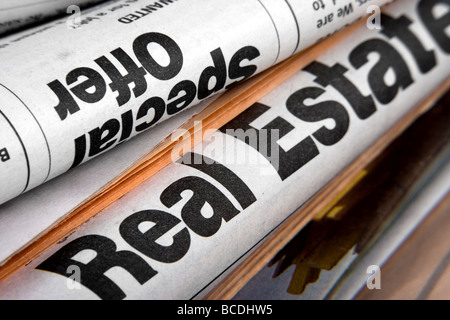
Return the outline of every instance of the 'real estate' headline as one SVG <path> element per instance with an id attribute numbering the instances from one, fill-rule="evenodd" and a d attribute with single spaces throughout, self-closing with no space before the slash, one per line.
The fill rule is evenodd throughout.
<path id="1" fill-rule="evenodd" d="M 258 0 L 165 0 L 155 1 L 133 0 L 120 0 L 104 3 L 71 16 L 20 32 L 0 39 L 0 178 L 10 183 L 0 185 L 0 204 L 5 202 L 107 151 L 121 143 L 217 93 L 224 91 L 315 43 L 367 14 L 369 6 L 384 6 L 389 0 L 348 1 L 322 0 L 312 1 Z"/>
<path id="2" fill-rule="evenodd" d="M 181 158 L 167 166 L 13 275 L 0 283 L 0 298 L 101 299 L 194 299 L 203 297 L 219 277 L 236 264 L 289 216 L 379 139 L 409 112 L 448 81 L 450 57 L 450 37 L 446 31 L 450 25 L 450 4 L 448 0 L 405 0 L 389 5 L 381 16 L 382 28 L 373 32 L 363 26 L 238 116 Z"/>

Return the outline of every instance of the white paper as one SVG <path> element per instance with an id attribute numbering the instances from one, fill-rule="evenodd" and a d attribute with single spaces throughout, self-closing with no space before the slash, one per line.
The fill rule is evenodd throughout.
<path id="1" fill-rule="evenodd" d="M 205 155 L 202 162 L 173 163 L 89 221 L 60 243 L 0 284 L 0 299 L 13 299 L 189 299 L 198 293 L 261 240 L 380 137 L 418 103 L 429 95 L 448 78 L 450 58 L 443 45 L 450 40 L 439 36 L 445 25 L 423 23 L 420 17 L 430 12 L 441 17 L 446 8 L 423 1 L 398 1 L 386 11 L 394 22 L 410 20 L 407 42 L 384 35 L 397 30 L 394 23 L 379 32 L 363 28 L 321 57 L 282 85 L 223 128 L 245 128 L 245 117 L 251 117 L 249 135 L 259 132 L 260 146 L 234 138 L 232 134 L 240 135 L 240 131 L 217 132 L 192 152 Z M 266 154 L 262 147 L 267 140 L 271 142 L 272 154 Z M 334 77 L 323 77 L 331 71 L 342 81 L 333 82 Z M 282 138 L 264 140 L 265 132 Z M 412 35 L 418 40 L 415 46 L 407 46 Z M 419 49 L 430 54 L 415 55 Z M 264 128 L 280 129 L 264 132 Z"/>

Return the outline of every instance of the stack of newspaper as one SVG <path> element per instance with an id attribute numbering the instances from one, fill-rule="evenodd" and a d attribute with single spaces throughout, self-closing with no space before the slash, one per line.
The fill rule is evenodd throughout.
<path id="1" fill-rule="evenodd" d="M 83 0 L 45 1 L 31 0 L 0 3 L 0 299 L 273 299 L 374 298 L 370 289 L 378 289 L 380 269 L 419 223 L 432 213 L 446 211 L 446 195 L 450 189 L 448 114 L 440 101 L 450 86 L 450 2 L 441 0 L 207 0 Z M 408 208 L 420 211 L 406 223 L 401 220 Z M 423 289 L 418 297 L 428 298 L 431 286 L 417 285 Z M 373 197 L 379 190 L 405 190 L 388 192 L 389 197 Z M 374 203 L 384 204 L 381 215 L 373 214 Z M 420 126 L 420 121 L 427 123 L 409 134 L 407 128 Z M 396 172 L 404 173 L 400 180 L 393 179 Z M 390 233 L 402 235 L 390 240 Z"/>

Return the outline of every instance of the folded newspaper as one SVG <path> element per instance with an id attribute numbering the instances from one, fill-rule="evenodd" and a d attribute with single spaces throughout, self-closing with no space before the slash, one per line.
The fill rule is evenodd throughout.
<path id="1" fill-rule="evenodd" d="M 335 48 L 331 49 L 292 78 L 177 160 L 179 150 L 175 150 L 173 163 L 86 223 L 76 231 L 26 266 L 0 283 L 0 299 L 188 299 L 201 295 L 211 282 L 232 266 L 306 201 L 406 115 L 413 108 L 449 79 L 450 40 L 445 31 L 450 23 L 448 8 L 439 1 L 413 0 L 399 1 L 388 7 L 382 17 L 382 29 L 371 30 L 363 26 Z M 66 113 L 69 118 L 77 115 Z"/>
<path id="2" fill-rule="evenodd" d="M 0 184 L 0 204 L 71 169 L 215 94 L 231 87 L 304 49 L 361 17 L 366 15 L 371 5 L 385 5 L 389 0 L 374 0 L 370 1 L 350 0 L 345 2 L 332 0 L 308 1 L 262 0 L 164 0 L 156 1 L 134 0 L 111 1 L 80 12 L 76 20 L 71 16 L 0 39 L 0 98 L 2 103 L 0 113 L 0 177 L 9 184 Z"/>

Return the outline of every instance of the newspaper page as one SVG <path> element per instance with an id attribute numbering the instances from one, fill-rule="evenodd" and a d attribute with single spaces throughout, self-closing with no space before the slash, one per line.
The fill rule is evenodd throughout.
<path id="1" fill-rule="evenodd" d="M 189 299 L 195 297 L 210 283 L 259 242 L 302 204 L 379 138 L 416 104 L 429 95 L 449 77 L 449 38 L 445 32 L 448 27 L 448 6 L 442 6 L 439 1 L 414 0 L 396 2 L 382 15 L 383 26 L 379 31 L 363 27 L 336 48 L 332 49 L 208 138 L 199 146 L 177 159 L 182 150 L 174 150 L 174 162 L 86 223 L 75 232 L 20 270 L 0 283 L 0 299 Z"/>
<path id="2" fill-rule="evenodd" d="M 353 0 L 343 1 L 329 0 L 311 1 L 263 0 L 163 0 L 157 1 L 135 0 L 124 0 L 81 13 L 81 19 L 76 27 L 71 26 L 72 19 L 62 19 L 0 40 L 0 97 L 1 101 L 0 176 L 9 184 L 0 184 L 0 204 L 49 180 L 89 160 L 191 106 L 250 77 L 301 50 L 361 17 L 367 15 L 369 5 L 385 5 L 389 0 Z"/>
<path id="3" fill-rule="evenodd" d="M 0 4 L 0 35 L 7 33 L 10 33 L 28 26 L 37 24 L 49 19 L 69 14 L 73 15 L 73 19 L 77 19 L 80 18 L 80 9 L 97 4 L 107 0 L 23 0 L 19 1 L 15 0 L 3 0 Z"/>

